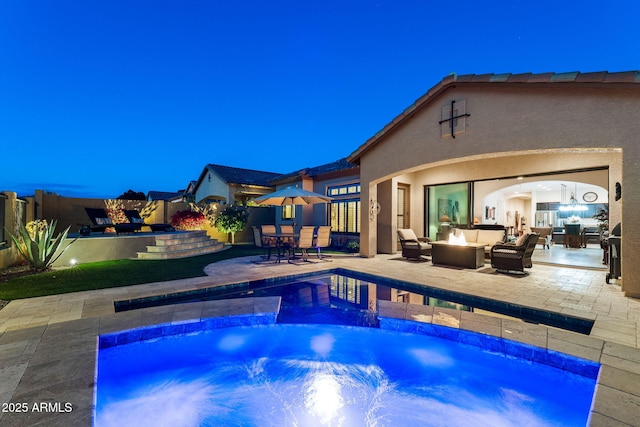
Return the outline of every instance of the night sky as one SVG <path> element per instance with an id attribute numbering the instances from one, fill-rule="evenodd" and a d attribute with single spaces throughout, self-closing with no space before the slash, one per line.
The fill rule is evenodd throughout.
<path id="1" fill-rule="evenodd" d="M 317 166 L 347 156 L 448 74 L 626 71 L 639 69 L 640 26 L 637 22 L 640 3 L 629 1 L 447 2 L 386 0 L 372 1 L 330 1 L 309 0 L 271 1 L 1 0 L 0 5 L 0 144 L 3 162 L 0 171 L 0 190 L 15 191 L 24 196 L 39 188 L 66 196 L 113 198 L 130 189 L 137 191 L 178 191 L 197 178 L 207 163 L 286 173 L 309 166 Z"/>

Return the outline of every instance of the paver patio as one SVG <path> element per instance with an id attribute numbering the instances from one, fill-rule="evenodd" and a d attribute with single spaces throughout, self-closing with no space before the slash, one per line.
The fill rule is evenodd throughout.
<path id="1" fill-rule="evenodd" d="M 447 313 L 452 326 L 520 341 L 598 361 L 603 364 L 591 420 L 592 425 L 633 425 L 640 414 L 640 358 L 638 322 L 640 315 L 640 301 L 625 297 L 616 284 L 605 284 L 605 270 L 573 268 L 536 264 L 528 276 L 516 278 L 486 270 L 463 270 L 434 266 L 429 262 L 409 262 L 397 255 L 379 255 L 374 258 L 361 258 L 353 256 L 334 256 L 331 262 L 297 265 L 286 264 L 254 264 L 255 257 L 234 259 L 208 265 L 205 277 L 12 301 L 0 314 L 0 402 L 72 402 L 73 412 L 42 413 L 30 411 L 26 413 L 0 413 L 0 425 L 91 425 L 97 335 L 141 326 L 230 314 L 247 311 L 246 304 L 221 303 L 214 301 L 152 308 L 114 313 L 113 301 L 232 283 L 338 268 L 343 268 L 531 307 L 596 320 L 589 336 L 548 327 L 437 308 L 438 313 Z M 400 317 L 414 315 L 414 307 L 408 306 L 395 313 Z M 421 316 L 437 324 L 443 316 Z"/>

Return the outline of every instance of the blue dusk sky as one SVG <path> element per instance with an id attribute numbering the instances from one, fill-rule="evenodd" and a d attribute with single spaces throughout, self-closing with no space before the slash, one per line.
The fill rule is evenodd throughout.
<path id="1" fill-rule="evenodd" d="M 178 191 L 197 178 L 207 163 L 286 173 L 309 166 L 317 166 L 347 156 L 448 74 L 626 71 L 640 69 L 640 1 L 507 1 L 297 0 L 249 1 L 235 0 L 1 0 L 0 7 L 0 188 L 25 196 L 40 188 L 66 196 L 114 198 L 126 191 Z"/>

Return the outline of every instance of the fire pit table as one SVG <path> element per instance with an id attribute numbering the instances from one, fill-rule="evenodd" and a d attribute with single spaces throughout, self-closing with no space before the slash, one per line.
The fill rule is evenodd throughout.
<path id="1" fill-rule="evenodd" d="M 432 249 L 431 255 L 433 264 L 456 266 L 466 268 L 476 269 L 484 266 L 485 260 L 485 244 L 476 243 L 454 244 L 444 241 L 430 242 Z"/>

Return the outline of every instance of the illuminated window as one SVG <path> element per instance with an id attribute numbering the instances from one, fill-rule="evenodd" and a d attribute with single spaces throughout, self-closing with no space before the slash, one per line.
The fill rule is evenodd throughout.
<path id="1" fill-rule="evenodd" d="M 344 201 L 335 201 L 330 204 L 330 223 L 332 230 L 337 232 L 360 233 L 360 213 L 361 205 L 360 200 L 348 200 Z"/>
<path id="2" fill-rule="evenodd" d="M 360 184 L 350 184 L 346 185 L 329 187 L 327 193 L 330 196 L 342 196 L 349 195 L 360 194 L 360 188 L 361 188 Z"/>
<path id="3" fill-rule="evenodd" d="M 293 205 L 286 205 L 282 206 L 282 212 L 281 219 L 284 220 L 291 220 L 295 219 L 295 205 L 291 204 Z"/>
<path id="4" fill-rule="evenodd" d="M 338 186 L 328 187 L 327 194 L 334 198 L 329 207 L 329 222 L 334 232 L 360 233 L 360 212 L 361 206 L 358 197 L 361 187 L 359 183 L 352 183 Z"/>

